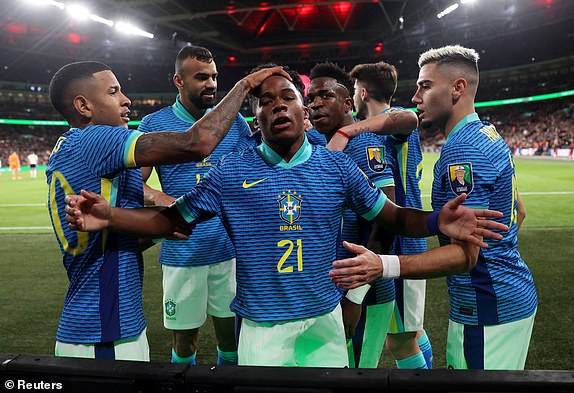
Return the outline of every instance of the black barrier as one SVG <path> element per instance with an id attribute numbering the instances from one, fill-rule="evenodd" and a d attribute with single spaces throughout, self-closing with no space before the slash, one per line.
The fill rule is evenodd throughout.
<path id="1" fill-rule="evenodd" d="M 180 365 L 165 363 L 152 363 L 121 361 L 113 361 L 22 355 L 0 355 L 0 382 L 5 392 L 43 391 L 115 393 L 147 392 L 242 393 L 251 392 L 260 393 L 277 392 L 281 393 L 414 392 L 574 392 L 574 371 L 538 371 L 426 370 L 350 369 L 258 367 L 226 366 L 217 367 Z"/>

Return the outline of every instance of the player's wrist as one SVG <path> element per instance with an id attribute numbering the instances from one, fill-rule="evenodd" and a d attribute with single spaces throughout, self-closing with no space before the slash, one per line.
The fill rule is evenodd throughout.
<path id="1" fill-rule="evenodd" d="M 382 276 L 383 279 L 393 279 L 400 278 L 400 261 L 398 255 L 379 255 L 383 267 Z"/>
<path id="2" fill-rule="evenodd" d="M 431 236 L 436 235 L 438 235 L 440 232 L 439 226 L 438 219 L 440 212 L 441 211 L 433 211 L 432 213 L 427 216 L 426 221 L 427 230 Z"/>
<path id="3" fill-rule="evenodd" d="M 352 137 L 351 133 L 348 131 L 344 131 L 343 129 L 339 129 L 335 132 L 345 137 L 346 139 L 350 140 Z"/>

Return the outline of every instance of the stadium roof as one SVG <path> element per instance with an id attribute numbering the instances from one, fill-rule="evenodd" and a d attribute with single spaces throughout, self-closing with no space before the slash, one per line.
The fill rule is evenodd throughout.
<path id="1" fill-rule="evenodd" d="M 73 60 L 93 59 L 115 64 L 142 66 L 171 66 L 178 49 L 190 43 L 209 47 L 216 56 L 219 67 L 232 67 L 244 69 L 265 61 L 291 65 L 305 73 L 317 61 L 332 60 L 348 67 L 360 62 L 383 60 L 399 65 L 404 77 L 414 77 L 416 73 L 416 60 L 419 53 L 429 48 L 454 43 L 472 46 L 482 54 L 482 70 L 512 66 L 574 54 L 574 35 L 571 27 L 574 20 L 574 0 L 404 0 L 358 0 L 340 1 L 318 0 L 251 1 L 117 0 L 83 1 L 91 13 L 108 21 L 128 21 L 153 34 L 153 38 L 123 36 L 111 27 L 93 20 L 77 21 L 62 6 L 72 4 L 72 0 L 47 1 L 61 6 L 30 7 L 33 0 L 3 0 L 0 5 L 0 80 L 30 80 L 29 67 L 46 64 L 48 74 L 54 67 Z M 440 18 L 436 16 L 455 3 L 458 9 Z M 80 16 L 77 10 L 73 16 Z"/>

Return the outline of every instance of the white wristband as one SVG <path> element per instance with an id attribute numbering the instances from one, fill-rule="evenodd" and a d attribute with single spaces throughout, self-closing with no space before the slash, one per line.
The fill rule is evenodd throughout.
<path id="1" fill-rule="evenodd" d="M 348 290 L 345 296 L 348 300 L 356 304 L 362 304 L 363 300 L 370 288 L 370 284 L 365 284 L 365 285 L 352 289 Z"/>
<path id="2" fill-rule="evenodd" d="M 394 279 L 400 277 L 400 263 L 398 255 L 379 255 L 383 266 L 383 270 L 382 277 L 384 279 Z"/>

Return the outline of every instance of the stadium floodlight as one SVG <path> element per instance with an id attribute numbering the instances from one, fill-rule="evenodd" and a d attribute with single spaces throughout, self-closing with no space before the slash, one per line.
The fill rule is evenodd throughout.
<path id="1" fill-rule="evenodd" d="M 470 4 L 475 2 L 477 0 L 461 0 L 461 4 Z"/>
<path id="2" fill-rule="evenodd" d="M 31 5 L 38 6 L 50 5 L 55 6 L 61 9 L 65 9 L 65 4 L 57 1 L 51 0 L 22 0 L 26 3 Z"/>
<path id="3" fill-rule="evenodd" d="M 145 31 L 127 22 L 120 21 L 115 23 L 115 28 L 120 32 L 125 34 L 136 35 L 152 39 L 155 38 L 153 34 Z"/>
<path id="4" fill-rule="evenodd" d="M 79 20 L 87 20 L 90 15 L 90 12 L 88 8 L 83 5 L 79 4 L 70 4 L 66 5 L 66 10 L 69 15 L 73 18 Z"/>
<path id="5" fill-rule="evenodd" d="M 437 14 L 437 18 L 440 19 L 445 16 L 449 14 L 455 10 L 460 6 L 458 5 L 460 4 L 456 3 L 454 4 L 453 4 L 448 7 L 441 12 Z"/>
<path id="6" fill-rule="evenodd" d="M 91 20 L 96 22 L 99 23 L 104 24 L 111 27 L 114 25 L 114 22 L 111 20 L 106 19 L 94 14 L 92 14 L 89 16 Z"/>

